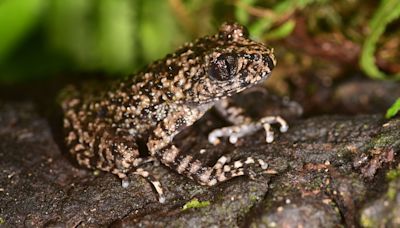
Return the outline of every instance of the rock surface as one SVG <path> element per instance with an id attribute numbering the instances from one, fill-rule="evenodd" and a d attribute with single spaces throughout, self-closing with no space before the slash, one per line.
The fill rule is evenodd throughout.
<path id="1" fill-rule="evenodd" d="M 64 151 L 59 139 L 55 139 L 48 121 L 39 114 L 31 102 L 0 102 L 0 224 L 8 226 L 70 227 L 95 226 L 146 226 L 203 227 L 216 226 L 239 227 L 311 227 L 364 226 L 368 227 L 389 226 L 395 227 L 400 225 L 400 169 L 399 162 L 400 142 L 400 119 L 386 120 L 379 115 L 345 116 L 322 116 L 291 121 L 289 132 L 282 134 L 277 132 L 274 143 L 266 144 L 263 131 L 239 140 L 235 146 L 224 142 L 215 147 L 207 143 L 207 131 L 222 124 L 212 112 L 178 137 L 180 146 L 189 148 L 193 152 L 205 149 L 206 153 L 201 155 L 210 164 L 222 154 L 229 154 L 233 159 L 251 155 L 269 162 L 267 173 L 260 173 L 254 181 L 246 177 L 240 177 L 211 188 L 200 186 L 163 166 L 153 166 L 149 164 L 146 168 L 157 176 L 166 190 L 166 204 L 160 204 L 153 189 L 143 178 L 131 176 L 132 182 L 128 188 L 122 188 L 118 179 L 110 174 L 84 170 L 75 165 Z M 208 203 L 200 207 L 183 210 L 183 206 L 194 199 Z"/>

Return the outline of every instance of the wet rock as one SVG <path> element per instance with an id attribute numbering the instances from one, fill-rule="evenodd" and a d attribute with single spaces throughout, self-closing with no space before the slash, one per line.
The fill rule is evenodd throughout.
<path id="1" fill-rule="evenodd" d="M 360 223 L 363 227 L 400 227 L 400 178 L 397 178 L 390 183 L 386 192 L 380 194 L 379 198 L 371 202 L 368 202 L 361 210 L 361 215 L 359 219 Z"/>
<path id="2" fill-rule="evenodd" d="M 166 191 L 167 202 L 160 205 L 150 184 L 142 178 L 132 175 L 130 187 L 122 188 L 119 179 L 110 174 L 88 171 L 77 166 L 64 151 L 61 144 L 57 143 L 46 119 L 39 115 L 32 103 L 20 103 L 0 102 L 0 223 L 10 226 L 68 227 L 75 226 L 167 226 L 227 226 L 231 227 L 246 226 L 288 226 L 301 225 L 309 227 L 327 227 L 389 224 L 398 227 L 399 195 L 398 181 L 385 179 L 386 173 L 396 169 L 399 163 L 400 139 L 400 119 L 386 120 L 379 115 L 350 116 L 324 116 L 294 120 L 290 124 L 289 132 L 282 134 L 277 132 L 274 143 L 266 144 L 263 130 L 241 139 L 234 146 L 224 140 L 217 146 L 208 145 L 207 134 L 211 129 L 225 124 L 212 112 L 178 137 L 178 145 L 194 153 L 202 148 L 205 153 L 196 155 L 211 165 L 221 154 L 227 154 L 233 159 L 251 156 L 268 161 L 269 167 L 264 174 L 259 170 L 253 170 L 259 175 L 253 180 L 247 177 L 240 177 L 214 187 L 202 187 L 163 166 L 148 164 L 145 168 L 159 178 Z M 183 210 L 183 206 L 194 199 L 210 203 L 202 207 Z"/>
<path id="3" fill-rule="evenodd" d="M 356 114 L 357 113 L 379 113 L 385 110 L 393 104 L 397 97 L 400 97 L 400 91 L 399 89 L 400 85 L 397 83 L 389 81 L 385 81 L 359 80 L 353 80 L 343 83 L 339 84 L 335 90 L 333 96 L 333 102 L 336 103 L 336 107 L 339 106 L 348 113 Z"/>
<path id="4" fill-rule="evenodd" d="M 299 199 L 299 197 L 292 195 L 287 195 L 288 198 L 279 204 L 267 209 L 269 213 L 265 212 L 250 225 L 250 227 L 337 227 L 341 220 L 339 211 L 328 197 L 319 197 L 316 195 L 301 198 L 300 202 L 292 202 L 289 198 L 295 198 Z"/>

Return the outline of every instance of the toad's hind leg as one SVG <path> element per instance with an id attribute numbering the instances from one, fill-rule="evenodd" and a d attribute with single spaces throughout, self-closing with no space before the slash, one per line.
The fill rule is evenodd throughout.
<path id="1" fill-rule="evenodd" d="M 140 176 L 146 179 L 152 186 L 157 193 L 158 195 L 158 199 L 160 203 L 164 203 L 165 202 L 165 198 L 164 191 L 159 180 L 150 172 L 144 169 L 139 167 L 145 163 L 154 162 L 154 158 L 148 157 L 150 158 L 137 158 L 137 161 L 136 166 L 132 167 L 132 169 L 127 173 L 119 173 L 121 172 L 116 173 L 119 177 L 121 179 L 121 183 L 123 188 L 127 188 L 130 184 L 130 180 L 128 176 L 126 175 L 129 173 Z"/>
<path id="2" fill-rule="evenodd" d="M 190 155 L 183 155 L 175 145 L 171 144 L 159 150 L 155 151 L 155 156 L 164 164 L 175 170 L 179 173 L 186 176 L 202 185 L 212 186 L 218 183 L 223 182 L 238 176 L 248 176 L 252 178 L 255 176 L 253 169 L 257 166 L 264 170 L 268 168 L 268 164 L 261 159 L 256 159 L 252 157 L 249 157 L 231 162 L 229 162 L 229 158 L 225 156 L 221 156 L 213 166 L 206 166 L 199 160 Z"/>
<path id="3" fill-rule="evenodd" d="M 157 193 L 158 195 L 159 202 L 164 203 L 165 199 L 164 192 L 160 183 L 150 172 L 140 167 L 143 165 L 150 162 L 154 162 L 156 160 L 152 157 L 147 157 L 143 158 L 139 157 L 139 152 L 138 147 L 133 138 L 129 136 L 120 136 L 113 137 L 106 140 L 104 145 L 109 145 L 104 147 L 100 147 L 99 154 L 107 154 L 100 160 L 107 161 L 106 167 L 110 167 L 109 170 L 105 170 L 100 161 L 98 168 L 106 171 L 110 171 L 121 179 L 122 183 L 122 187 L 127 188 L 129 185 L 130 181 L 128 177 L 129 173 L 140 176 L 144 178 L 150 183 Z"/>
<path id="4" fill-rule="evenodd" d="M 63 102 L 63 108 L 65 113 L 64 122 L 64 127 L 66 131 L 66 144 L 72 156 L 74 156 L 79 164 L 90 169 L 96 169 L 115 174 L 122 180 L 122 187 L 129 187 L 128 173 L 132 173 L 143 177 L 150 182 L 158 194 L 159 200 L 163 202 L 165 198 L 159 181 L 150 173 L 139 167 L 145 163 L 154 161 L 153 157 L 141 158 L 135 137 L 127 131 L 118 131 L 111 127 L 112 123 L 110 123 L 111 117 L 107 115 L 107 108 L 95 105 L 96 101 L 91 105 L 90 100 L 83 103 L 77 98 L 72 98 Z M 70 92 L 77 92 L 73 87 Z M 95 110 L 88 109 L 93 106 Z M 74 97 L 80 97 L 77 93 Z"/>
<path id="5" fill-rule="evenodd" d="M 212 166 L 206 166 L 199 160 L 190 155 L 186 155 L 179 150 L 172 142 L 172 140 L 177 133 L 183 128 L 190 125 L 202 115 L 201 111 L 194 109 L 182 107 L 181 109 L 177 110 L 157 125 L 147 144 L 149 151 L 152 156 L 157 158 L 160 162 L 182 174 L 194 180 L 199 184 L 211 186 L 238 176 L 246 175 L 252 177 L 255 175 L 251 171 L 254 166 L 259 166 L 263 169 L 267 169 L 267 165 L 263 160 L 250 157 L 236 161 L 230 162 L 228 158 L 223 156 Z"/>
<path id="6" fill-rule="evenodd" d="M 130 173 L 137 175 L 138 175 L 144 178 L 149 182 L 150 182 L 152 186 L 155 190 L 157 192 L 159 201 L 160 203 L 164 203 L 165 201 L 165 197 L 163 189 L 159 180 L 152 175 L 149 171 L 147 171 L 142 168 L 136 168 L 135 170 Z M 122 178 L 122 187 L 127 188 L 129 185 L 130 179 L 129 181 L 128 177 L 124 177 L 126 178 Z"/>

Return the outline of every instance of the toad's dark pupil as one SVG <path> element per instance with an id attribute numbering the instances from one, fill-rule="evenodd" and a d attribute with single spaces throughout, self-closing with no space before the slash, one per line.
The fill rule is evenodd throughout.
<path id="1" fill-rule="evenodd" d="M 227 80 L 232 78 L 236 74 L 237 62 L 236 56 L 232 54 L 222 54 L 214 61 L 211 64 L 209 73 L 211 78 L 221 81 Z"/>

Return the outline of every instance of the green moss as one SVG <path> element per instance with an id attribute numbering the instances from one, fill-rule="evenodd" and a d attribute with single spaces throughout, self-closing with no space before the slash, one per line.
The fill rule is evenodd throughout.
<path id="1" fill-rule="evenodd" d="M 1 216 L 0 218 L 0 225 L 4 224 L 5 222 L 5 221 Z"/>
<path id="2" fill-rule="evenodd" d="M 101 172 L 100 170 L 94 170 L 93 173 L 94 176 L 99 176 Z"/>
<path id="3" fill-rule="evenodd" d="M 334 209 L 338 216 L 339 214 L 339 217 L 341 212 L 338 206 L 334 203 L 332 203 L 332 205 Z"/>
<path id="4" fill-rule="evenodd" d="M 258 198 L 257 196 L 252 194 L 251 196 L 250 194 L 250 200 L 251 202 L 255 202 L 259 199 Z"/>
<path id="5" fill-rule="evenodd" d="M 365 130 L 366 130 L 370 128 L 371 127 L 367 124 L 365 124 L 361 127 Z"/>
<path id="6" fill-rule="evenodd" d="M 316 189 L 320 189 L 322 185 L 323 187 L 324 185 L 324 181 L 323 176 L 316 175 L 312 181 L 307 185 L 307 187 L 313 190 Z M 323 173 L 322 175 L 324 175 Z"/>
<path id="7" fill-rule="evenodd" d="M 387 192 L 387 196 L 389 199 L 389 200 L 393 201 L 396 197 L 397 192 L 396 191 L 394 188 L 389 188 Z"/>
<path id="8" fill-rule="evenodd" d="M 386 194 L 388 198 L 390 201 L 394 201 L 396 198 L 397 192 L 396 188 L 392 185 L 389 185 L 389 187 Z"/>
<path id="9" fill-rule="evenodd" d="M 196 199 L 193 199 L 185 204 L 182 208 L 182 210 L 186 210 L 192 208 L 199 208 L 206 207 L 210 205 L 210 201 L 199 201 L 199 200 L 195 198 Z"/>
<path id="10" fill-rule="evenodd" d="M 362 227 L 374 227 L 374 225 L 375 225 L 373 220 L 370 219 L 367 215 L 363 214 L 361 216 L 360 223 Z"/>
<path id="11" fill-rule="evenodd" d="M 391 169 L 393 170 L 389 170 L 386 174 L 386 178 L 389 182 L 390 181 L 394 180 L 400 177 L 400 170 L 398 169 Z"/>
<path id="12" fill-rule="evenodd" d="M 374 141 L 373 139 L 373 145 L 375 148 L 380 147 L 385 147 L 393 144 L 393 142 L 397 141 L 397 139 L 395 135 L 380 135 L 382 136 L 378 136 Z"/>

